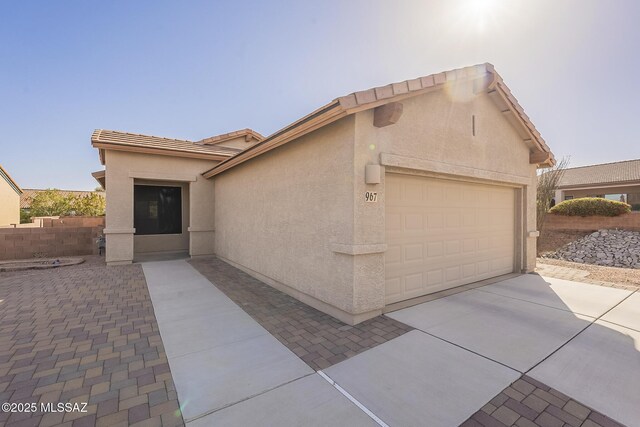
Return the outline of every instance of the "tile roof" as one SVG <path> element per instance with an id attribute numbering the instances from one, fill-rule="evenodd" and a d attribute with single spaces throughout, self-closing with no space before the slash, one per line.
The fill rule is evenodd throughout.
<path id="1" fill-rule="evenodd" d="M 544 159 L 540 160 L 539 164 L 554 164 L 555 160 L 548 146 L 492 64 L 486 63 L 452 70 L 356 92 L 338 98 L 297 121 L 278 131 L 234 157 L 223 161 L 204 173 L 205 177 L 209 178 L 256 156 L 355 112 L 366 110 L 391 102 L 418 95 L 442 88 L 451 83 L 464 80 L 473 81 L 475 91 L 486 90 L 499 105 L 503 113 L 513 112 L 514 120 L 524 128 L 523 137 L 538 151 L 545 154 Z"/>
<path id="2" fill-rule="evenodd" d="M 198 143 L 208 145 L 213 145 L 218 144 L 222 142 L 241 137 L 245 137 L 247 141 L 254 139 L 257 141 L 261 141 L 265 138 L 259 133 L 247 128 L 211 137 L 200 140 Z"/>
<path id="3" fill-rule="evenodd" d="M 422 93 L 426 89 L 444 85 L 459 80 L 481 79 L 476 82 L 477 90 L 481 90 L 483 85 L 491 85 L 491 78 L 495 79 L 493 86 L 499 86 L 505 95 L 507 101 L 518 114 L 527 128 L 545 151 L 550 151 L 548 146 L 527 115 L 524 110 L 491 63 L 485 63 L 439 73 L 356 92 L 342 97 L 337 98 L 343 108 L 348 109 L 365 106 L 371 108 L 380 105 L 379 101 L 383 101 L 400 96 L 415 93 Z"/>
<path id="4" fill-rule="evenodd" d="M 6 181 L 18 194 L 22 194 L 23 190 L 20 187 L 12 178 L 0 164 L 0 177 L 1 177 L 6 180 Z"/>
<path id="5" fill-rule="evenodd" d="M 566 169 L 560 182 L 559 186 L 562 187 L 617 183 L 626 183 L 636 181 L 640 185 L 640 159 L 622 161 L 585 166 Z"/>
<path id="6" fill-rule="evenodd" d="M 219 160 L 223 160 L 233 155 L 242 150 L 205 144 L 201 142 L 197 142 L 139 134 L 110 130 L 98 129 L 93 132 L 91 137 L 91 141 L 94 146 L 101 149 L 107 148 L 114 149 L 119 149 L 127 151 L 152 151 L 161 154 L 165 154 L 178 156 L 183 155 L 190 155 L 194 157 L 210 158 Z"/>
<path id="7" fill-rule="evenodd" d="M 36 196 L 40 192 L 47 191 L 44 189 L 24 189 L 22 194 L 20 198 L 20 209 L 29 209 L 30 207 L 32 198 Z M 64 196 L 68 196 L 70 195 L 83 197 L 95 193 L 99 195 L 99 196 L 106 197 L 105 192 L 91 191 L 67 190 L 57 190 Z"/>

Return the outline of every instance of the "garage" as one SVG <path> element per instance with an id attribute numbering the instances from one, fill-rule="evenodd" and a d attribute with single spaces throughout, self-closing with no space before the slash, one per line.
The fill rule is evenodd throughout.
<path id="1" fill-rule="evenodd" d="M 515 189 L 511 187 L 399 174 L 387 174 L 385 179 L 386 191 L 385 213 L 386 219 L 385 231 L 388 249 L 385 255 L 385 304 L 390 304 L 512 272 L 514 271 L 515 221 Z"/>

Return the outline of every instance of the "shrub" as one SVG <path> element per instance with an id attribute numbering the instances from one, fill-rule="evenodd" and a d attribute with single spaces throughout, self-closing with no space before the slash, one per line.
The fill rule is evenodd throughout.
<path id="1" fill-rule="evenodd" d="M 611 217 L 620 215 L 631 211 L 631 207 L 627 203 L 601 198 L 596 198 L 587 197 L 563 201 L 552 208 L 549 212 L 556 214 L 570 216 L 607 216 Z"/>
<path id="2" fill-rule="evenodd" d="M 640 211 L 640 204 L 632 204 L 631 207 L 632 211 Z"/>
<path id="3" fill-rule="evenodd" d="M 106 205 L 105 198 L 94 192 L 83 196 L 67 195 L 60 191 L 55 189 L 47 189 L 39 192 L 32 198 L 28 217 L 49 216 L 84 215 L 93 216 L 99 216 L 104 215 Z"/>

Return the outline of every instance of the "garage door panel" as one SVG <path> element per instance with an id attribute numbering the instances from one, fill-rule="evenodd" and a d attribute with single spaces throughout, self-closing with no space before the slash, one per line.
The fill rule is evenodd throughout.
<path id="1" fill-rule="evenodd" d="M 391 278 L 387 278 L 385 281 L 386 296 L 391 300 L 399 301 L 403 299 L 398 299 L 403 295 L 402 288 L 402 279 L 399 277 L 395 277 Z"/>
<path id="2" fill-rule="evenodd" d="M 416 231 L 423 230 L 424 227 L 423 222 L 423 218 L 422 214 L 412 213 L 407 213 L 404 217 L 404 230 L 409 231 Z"/>
<path id="3" fill-rule="evenodd" d="M 409 262 L 414 261 L 422 262 L 424 258 L 423 252 L 423 243 L 417 244 L 409 244 L 404 247 L 405 252 L 404 253 L 404 260 Z"/>
<path id="4" fill-rule="evenodd" d="M 419 273 L 411 274 L 405 276 L 405 292 L 412 292 L 419 291 L 423 286 L 423 273 L 421 272 Z"/>
<path id="5" fill-rule="evenodd" d="M 394 264 L 402 262 L 402 245 L 395 245 L 389 244 L 385 256 L 385 263 L 388 265 Z"/>
<path id="6" fill-rule="evenodd" d="M 388 304 L 495 276 L 513 271 L 514 256 L 515 191 L 510 188 L 410 176 L 388 174 L 386 178 L 386 233 L 388 249 L 385 255 L 385 264 L 387 283 L 386 300 Z"/>
<path id="7" fill-rule="evenodd" d="M 389 212 L 385 214 L 386 228 L 387 233 L 395 231 L 402 231 L 402 216 L 398 213 Z"/>
<path id="8" fill-rule="evenodd" d="M 462 273 L 464 278 L 474 277 L 477 273 L 476 264 L 474 263 L 470 263 L 472 264 L 466 264 L 462 266 Z"/>
<path id="9" fill-rule="evenodd" d="M 460 253 L 460 241 L 458 240 L 448 240 L 450 241 L 446 241 L 445 245 L 446 249 L 446 255 L 455 255 Z"/>
<path id="10" fill-rule="evenodd" d="M 474 252 L 477 251 L 478 246 L 477 243 L 477 239 L 472 238 L 468 238 L 463 240 L 463 249 L 462 249 L 464 253 Z"/>
<path id="11" fill-rule="evenodd" d="M 446 214 L 446 218 L 445 222 L 447 228 L 460 228 L 461 226 L 461 215 L 462 213 L 458 210 L 449 210 Z"/>
<path id="12" fill-rule="evenodd" d="M 431 212 L 433 213 L 429 213 L 426 215 L 427 221 L 426 223 L 427 227 L 431 230 L 438 229 L 442 229 L 444 226 L 445 221 L 444 218 L 444 213 L 442 212 Z"/>

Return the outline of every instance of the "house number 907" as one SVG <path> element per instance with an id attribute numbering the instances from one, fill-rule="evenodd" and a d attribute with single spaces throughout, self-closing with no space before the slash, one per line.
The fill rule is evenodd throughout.
<path id="1" fill-rule="evenodd" d="M 371 192 L 367 191 L 366 193 L 365 191 L 365 201 L 368 202 L 377 202 L 377 192 Z"/>

